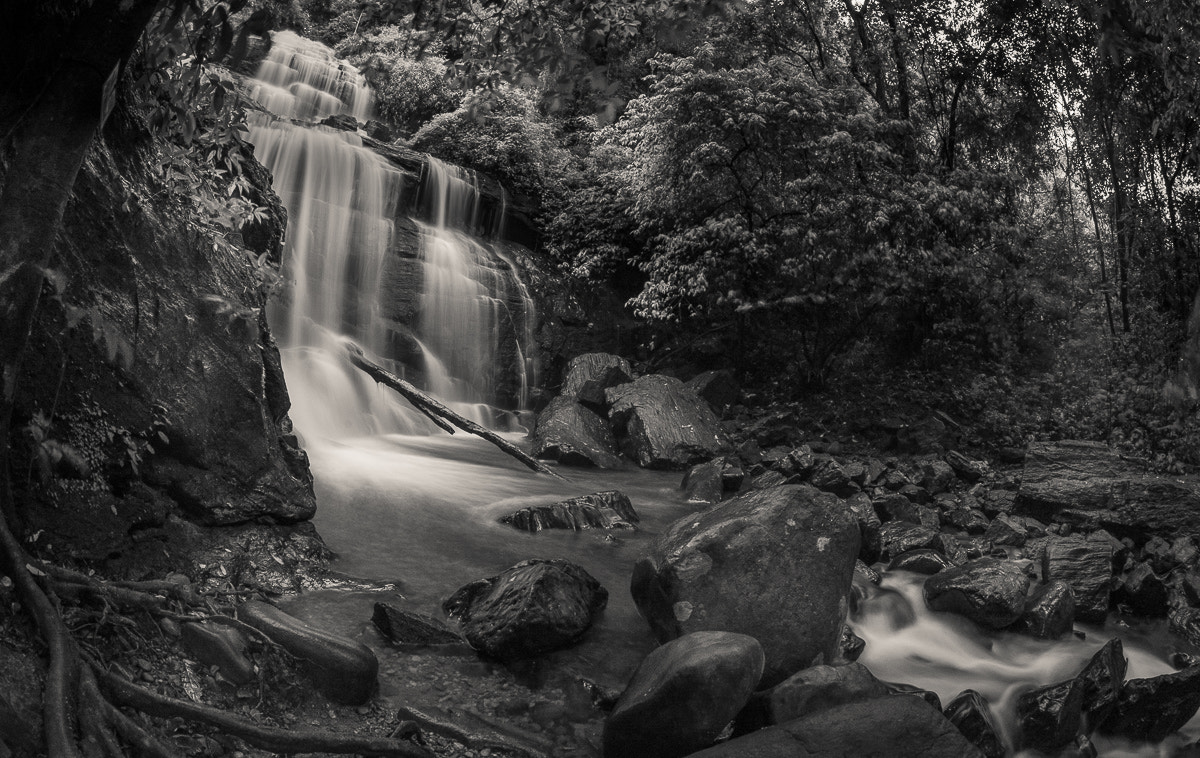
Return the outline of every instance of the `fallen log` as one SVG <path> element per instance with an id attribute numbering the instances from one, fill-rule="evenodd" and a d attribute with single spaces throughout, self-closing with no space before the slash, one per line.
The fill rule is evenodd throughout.
<path id="1" fill-rule="evenodd" d="M 534 471 L 563 478 L 547 466 L 497 434 L 462 416 L 409 383 L 369 360 L 356 345 L 347 341 L 344 345 L 352 365 L 363 371 L 375 381 L 396 391 L 444 430 L 455 433 L 451 425 L 487 440 Z"/>

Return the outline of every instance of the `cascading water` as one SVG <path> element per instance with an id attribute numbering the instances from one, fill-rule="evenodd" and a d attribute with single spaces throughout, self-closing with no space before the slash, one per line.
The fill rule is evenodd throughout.
<path id="1" fill-rule="evenodd" d="M 385 318 L 381 283 L 392 255 L 395 222 L 406 201 L 405 174 L 365 147 L 357 134 L 316 124 L 328 116 L 349 115 L 361 121 L 369 116 L 373 96 L 359 70 L 337 59 L 327 47 L 288 32 L 275 33 L 268 58 L 262 63 L 250 94 L 267 112 L 252 116 L 250 139 L 261 162 L 273 173 L 275 187 L 290 215 L 283 276 L 292 284 L 288 293 L 272 306 L 271 321 L 280 341 L 296 426 L 309 441 L 385 432 L 424 433 L 433 430 L 426 420 L 389 390 L 380 388 L 343 358 L 343 340 L 352 339 L 371 358 L 404 376 L 407 367 L 393 360 L 392 345 L 403 327 Z M 478 230 L 480 202 L 478 189 L 465 172 L 431 159 L 420 192 L 431 222 L 421 225 L 425 277 L 420 320 L 404 338 L 417 341 L 426 357 L 419 369 L 429 391 L 479 423 L 491 424 L 499 340 L 504 336 L 517 341 L 519 384 L 527 384 L 527 353 L 534 308 L 513 267 L 470 235 Z"/>
<path id="2" fill-rule="evenodd" d="M 521 403 L 528 402 L 527 386 L 530 369 L 521 350 L 521 339 L 531 344 L 533 304 L 512 263 L 476 239 L 480 218 L 480 192 L 473 173 L 430 158 L 422 188 L 431 211 L 431 223 L 420 224 L 424 283 L 419 334 L 425 351 L 430 390 L 439 396 L 474 409 L 475 420 L 486 423 L 486 401 L 495 394 L 494 369 L 504 337 L 515 341 L 521 385 Z"/>

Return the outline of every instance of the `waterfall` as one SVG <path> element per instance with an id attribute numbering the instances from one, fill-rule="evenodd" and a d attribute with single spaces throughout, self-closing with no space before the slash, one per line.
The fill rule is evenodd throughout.
<path id="1" fill-rule="evenodd" d="M 346 115 L 365 121 L 374 98 L 361 73 L 322 44 L 279 31 L 250 88 L 251 97 L 268 112 L 251 114 L 249 139 L 259 160 L 272 172 L 274 186 L 289 214 L 283 273 L 288 290 L 271 304 L 268 314 L 280 345 L 295 426 L 307 440 L 384 433 L 430 433 L 434 428 L 404 400 L 376 384 L 343 358 L 343 341 L 350 338 L 375 361 L 416 382 L 461 413 L 484 425 L 494 424 L 499 365 L 512 365 L 505 395 L 510 405 L 525 406 L 537 362 L 531 357 L 534 305 L 511 260 L 476 236 L 500 229 L 480 229 L 483 203 L 473 174 L 430 158 L 418 188 L 406 186 L 406 174 L 366 146 L 357 134 L 316 124 L 327 116 Z M 386 315 L 388 301 L 380 283 L 396 268 L 394 247 L 397 218 L 403 220 L 411 206 L 429 220 L 419 222 L 422 288 L 416 323 L 398 324 Z M 417 366 L 403 360 L 404 347 L 424 357 Z"/>

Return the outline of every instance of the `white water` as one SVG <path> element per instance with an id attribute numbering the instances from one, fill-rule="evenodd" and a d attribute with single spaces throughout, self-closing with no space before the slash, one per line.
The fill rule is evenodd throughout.
<path id="1" fill-rule="evenodd" d="M 886 573 L 879 588 L 858 583 L 868 594 L 848 623 L 867 644 L 859 661 L 884 681 L 911 683 L 936 692 L 945 705 L 965 688 L 976 689 L 987 701 L 1008 748 L 1013 746 L 1016 700 L 1024 691 L 1073 678 L 1104 643 L 1113 637 L 1121 637 L 1128 664 L 1126 679 L 1151 677 L 1176 671 L 1166 660 L 1168 640 L 1160 622 L 1137 630 L 1116 621 L 1105 626 L 1075 625 L 1084 638 L 1068 635 L 1057 641 L 1038 640 L 1028 636 L 1005 632 L 984 632 L 972 622 L 955 614 L 930 612 L 921 594 L 925 577 L 907 572 Z M 1093 734 L 1092 739 L 1105 757 L 1170 755 L 1170 748 L 1183 740 L 1170 740 L 1162 745 L 1132 745 Z M 1194 719 L 1184 730 L 1193 739 L 1200 735 L 1200 719 Z"/>
<path id="2" fill-rule="evenodd" d="M 380 387 L 344 359 L 344 341 L 352 340 L 372 359 L 404 377 L 407 368 L 391 359 L 390 344 L 404 327 L 385 319 L 379 284 L 390 259 L 396 217 L 405 200 L 404 175 L 363 145 L 359 135 L 314 123 L 329 115 L 350 115 L 361 121 L 369 117 L 373 96 L 363 76 L 352 65 L 338 60 L 327 47 L 289 32 L 278 32 L 250 92 L 270 114 L 254 114 L 249 138 L 260 161 L 273 173 L 273 184 L 289 214 L 283 273 L 288 292 L 273 302 L 269 314 L 279 345 L 293 406 L 292 421 L 307 442 L 390 432 L 430 433 L 434 430 L 427 420 L 391 391 Z M 424 366 L 414 368 L 424 377 L 426 389 L 472 420 L 489 426 L 494 421 L 495 375 L 501 337 L 516 341 L 518 402 L 527 402 L 534 308 L 512 265 L 471 235 L 479 231 L 480 197 L 472 176 L 432 159 L 420 190 L 432 221 L 421 225 L 424 280 L 420 324 L 408 325 L 425 354 Z"/>

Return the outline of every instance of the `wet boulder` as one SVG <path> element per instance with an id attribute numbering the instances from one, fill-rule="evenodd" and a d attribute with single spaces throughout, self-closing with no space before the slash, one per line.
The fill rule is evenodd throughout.
<path id="1" fill-rule="evenodd" d="M 900 758 L 978 758 L 983 755 L 939 711 L 916 695 L 897 695 L 835 706 L 777 726 L 769 727 L 694 754 L 692 758 L 846 758 L 850 756 Z"/>
<path id="2" fill-rule="evenodd" d="M 860 556 L 872 562 L 878 558 L 880 547 L 880 533 L 881 521 L 868 495 L 860 492 L 852 495 L 845 503 L 858 524 L 861 540 L 861 549 Z"/>
<path id="3" fill-rule="evenodd" d="M 935 495 L 947 491 L 956 480 L 955 470 L 947 462 L 940 460 L 933 460 L 921 463 L 921 477 L 920 484 L 931 494 Z"/>
<path id="4" fill-rule="evenodd" d="M 1200 532 L 1200 485 L 1193 478 L 1149 473 L 1142 466 L 1121 457 L 1102 443 L 1075 441 L 1030 443 L 1015 504 L 1020 513 L 1034 516 L 1045 522 L 1064 522 L 1079 526 L 1116 528 L 1125 533 L 1132 532 L 1174 539 L 1181 533 L 1192 534 Z"/>
<path id="5" fill-rule="evenodd" d="M 847 625 L 843 625 L 839 643 L 840 658 L 847 662 L 853 662 L 857 660 L 865 650 L 865 641 L 860 637 Z"/>
<path id="6" fill-rule="evenodd" d="M 1006 627 L 1021 617 L 1030 580 L 1017 565 L 1011 562 L 984 558 L 945 570 L 929 578 L 924 585 L 924 599 L 931 610 L 953 612 L 971 619 L 982 625 L 997 629 Z"/>
<path id="7" fill-rule="evenodd" d="M 614 469 L 619 468 L 621 463 L 617 453 L 617 443 L 606 421 L 595 413 L 566 395 L 554 398 L 539 415 L 533 433 L 533 454 L 536 458 L 556 460 L 565 465 Z"/>
<path id="8" fill-rule="evenodd" d="M 833 661 L 847 610 L 851 579 L 859 547 L 858 526 L 837 498 L 804 485 L 788 485 L 751 492 L 676 521 L 657 540 L 650 555 L 635 564 L 630 588 L 639 610 L 661 643 L 700 629 L 748 633 L 760 641 L 767 657 L 762 684 L 769 687 L 817 660 Z"/>
<path id="9" fill-rule="evenodd" d="M 813 471 L 808 478 L 810 484 L 819 489 L 843 497 L 848 497 L 860 491 L 860 487 L 842 465 L 831 458 L 818 458 Z"/>
<path id="10" fill-rule="evenodd" d="M 1075 616 L 1075 604 L 1074 595 L 1069 585 L 1060 579 L 1040 585 L 1029 597 L 1018 624 L 1020 630 L 1040 639 L 1057 639 L 1072 630 Z"/>
<path id="11" fill-rule="evenodd" d="M 1082 681 L 1078 678 L 1032 690 L 1021 695 L 1017 701 L 1017 718 L 1021 733 L 1020 744 L 1024 747 L 1051 753 L 1074 740 L 1079 730 L 1085 689 Z"/>
<path id="12" fill-rule="evenodd" d="M 711 409 L 677 379 L 659 375 L 650 375 L 605 391 L 610 405 L 609 417 L 623 452 L 642 467 L 660 469 L 684 469 L 696 463 L 706 461 L 731 450 L 731 443 Z"/>
<path id="13" fill-rule="evenodd" d="M 517 564 L 498 575 L 465 585 L 443 603 L 444 612 L 461 623 L 463 635 L 471 646 L 486 656 L 503 660 L 524 658 L 570 646 L 583 636 L 607 603 L 608 592 L 580 566 L 564 560 L 531 559 Z"/>
<path id="14" fill-rule="evenodd" d="M 682 636 L 652 651 L 640 664 L 605 722 L 603 733 L 603 751 L 606 756 L 640 756 L 644 758 L 678 758 L 710 746 L 745 704 L 760 679 L 764 662 L 763 650 L 754 638 L 742 634 L 716 631 L 701 631 Z"/>
<path id="15" fill-rule="evenodd" d="M 955 725 L 970 742 L 975 745 L 986 758 L 1003 758 L 1007 752 L 993 719 L 989 706 L 981 694 L 975 690 L 967 689 L 958 694 L 946 707 L 943 713 L 950 722 Z"/>
<path id="16" fill-rule="evenodd" d="M 1183 607 L 1175 609 L 1169 614 L 1170 630 L 1193 645 L 1200 647 L 1200 609 Z"/>
<path id="17" fill-rule="evenodd" d="M 1184 726 L 1196 713 L 1200 705 L 1200 666 L 1192 666 L 1179 672 L 1143 679 L 1131 679 L 1122 686 L 1114 710 L 1100 726 L 1101 732 L 1137 741 L 1160 742 Z"/>
<path id="18" fill-rule="evenodd" d="M 984 534 L 990 525 L 989 519 L 981 510 L 973 508 L 954 508 L 944 512 L 941 517 L 944 523 L 975 535 Z"/>
<path id="19" fill-rule="evenodd" d="M 1101 535 L 1092 535 L 1086 538 L 1077 536 L 1053 538 L 1046 542 L 1042 560 L 1042 575 L 1046 581 L 1062 580 L 1071 586 L 1076 602 L 1076 615 L 1079 620 L 1092 622 L 1103 621 L 1109 609 L 1112 578 L 1112 547 L 1108 540 Z"/>
<path id="20" fill-rule="evenodd" d="M 873 501 L 873 505 L 881 520 L 886 521 L 893 521 L 898 520 L 920 525 L 935 529 L 939 527 L 940 521 L 937 511 L 933 508 L 915 503 L 898 493 L 890 493 Z"/>
<path id="21" fill-rule="evenodd" d="M 434 645 L 455 644 L 463 642 L 460 636 L 441 621 L 427 615 L 401 609 L 386 603 L 375 603 L 372 618 L 373 623 L 383 636 L 391 642 L 400 645 Z"/>
<path id="22" fill-rule="evenodd" d="M 632 369 L 626 359 L 615 355 L 604 353 L 587 353 L 574 357 L 568 364 L 560 395 L 573 400 L 579 400 L 581 392 L 587 384 L 601 379 L 610 374 L 610 370 L 614 369 L 626 378 L 625 383 L 634 375 Z"/>
<path id="23" fill-rule="evenodd" d="M 889 571 L 901 570 L 928 575 L 936 574 L 955 565 L 951 561 L 939 552 L 929 549 L 919 549 L 903 553 L 894 558 L 888 566 Z"/>
<path id="24" fill-rule="evenodd" d="M 738 717 L 735 730 L 740 733 L 747 733 L 770 725 L 781 724 L 829 708 L 847 703 L 884 697 L 889 694 L 887 686 L 879 680 L 862 664 L 849 663 L 841 665 L 818 665 L 800 671 L 771 688 L 754 694 Z"/>
<path id="25" fill-rule="evenodd" d="M 983 534 L 983 540 L 995 545 L 1003 545 L 1020 547 L 1026 543 L 1027 537 L 1025 526 L 1017 519 L 1006 514 L 999 514 L 990 524 Z"/>
<path id="26" fill-rule="evenodd" d="M 325 695 L 336 702 L 354 705 L 362 704 L 370 698 L 375 688 L 379 662 L 370 648 L 360 642 L 320 630 L 267 603 L 253 600 L 241 605 L 238 610 L 239 620 L 258 630 L 304 663 L 307 673 Z"/>
<path id="27" fill-rule="evenodd" d="M 633 529 L 640 520 L 628 497 L 615 489 L 577 497 L 551 504 L 524 508 L 500 518 L 500 522 L 528 532 L 537 532 L 543 529 L 564 529 L 577 531 L 587 529 Z"/>
<path id="28" fill-rule="evenodd" d="M 957 451 L 951 451 L 944 456 L 946 462 L 958 476 L 968 483 L 973 484 L 981 480 L 987 475 L 989 468 L 987 462 L 971 459 Z"/>
<path id="29" fill-rule="evenodd" d="M 1104 722 L 1115 707 L 1118 699 L 1127 669 L 1127 660 L 1124 656 L 1121 639 L 1113 637 L 1099 649 L 1084 667 L 1077 678 L 1083 682 L 1084 692 L 1082 710 L 1089 728 L 1093 729 Z"/>
<path id="30" fill-rule="evenodd" d="M 917 549 L 932 549 L 939 535 L 937 531 L 933 528 L 902 521 L 892 521 L 882 525 L 879 530 L 879 560 L 889 560 L 902 553 Z"/>

